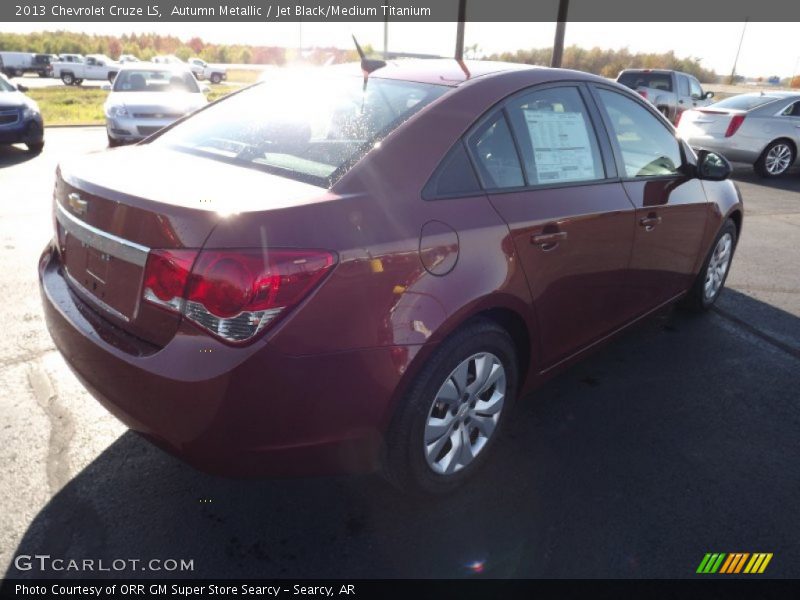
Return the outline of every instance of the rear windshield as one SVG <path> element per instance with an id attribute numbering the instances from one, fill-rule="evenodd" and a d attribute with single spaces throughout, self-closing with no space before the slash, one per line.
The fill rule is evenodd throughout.
<path id="1" fill-rule="evenodd" d="M 720 101 L 707 108 L 717 108 L 733 110 L 742 110 L 747 111 L 766 104 L 772 102 L 779 100 L 779 98 L 774 96 L 760 95 L 752 95 L 746 94 L 731 97 Z"/>
<path id="2" fill-rule="evenodd" d="M 370 77 L 365 85 L 363 77 L 321 71 L 300 76 L 287 73 L 251 87 L 210 106 L 156 138 L 152 143 L 226 162 L 263 170 L 325 187 L 330 186 L 370 148 L 415 113 L 451 88 L 443 86 Z"/>
<path id="3" fill-rule="evenodd" d="M 672 78 L 670 74 L 664 73 L 642 72 L 626 72 L 619 75 L 618 82 L 634 90 L 640 87 L 645 87 L 667 91 L 672 91 Z"/>
<path id="4" fill-rule="evenodd" d="M 113 91 L 120 92 L 186 92 L 199 93 L 200 90 L 194 77 L 190 72 L 184 70 L 178 71 L 169 71 L 162 69 L 138 69 L 134 70 L 122 70 L 114 80 Z"/>

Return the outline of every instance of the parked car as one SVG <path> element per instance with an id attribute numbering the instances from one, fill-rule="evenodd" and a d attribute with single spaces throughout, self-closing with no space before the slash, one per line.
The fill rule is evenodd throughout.
<path id="1" fill-rule="evenodd" d="M 3 69 L 2 73 L 10 77 L 21 77 L 28 71 L 32 69 L 33 59 L 33 54 L 26 52 L 16 52 L 4 51 L 0 53 L 0 59 L 2 59 Z"/>
<path id="2" fill-rule="evenodd" d="M 679 123 L 682 113 L 686 110 L 710 104 L 715 92 L 703 90 L 698 80 L 690 74 L 669 70 L 637 69 L 627 69 L 620 72 L 616 81 L 634 90 L 657 107 L 662 114 L 674 124 Z"/>
<path id="3" fill-rule="evenodd" d="M 158 65 L 150 63 L 129 63 L 120 69 L 104 105 L 104 109 L 109 146 L 142 140 L 187 114 L 207 104 L 207 100 L 196 80 L 188 69 L 170 65 Z"/>
<path id="4" fill-rule="evenodd" d="M 52 56 L 49 54 L 33 54 L 31 67 L 27 72 L 35 72 L 39 77 L 43 78 L 52 76 L 52 68 L 51 64 Z"/>
<path id="5" fill-rule="evenodd" d="M 198 80 L 208 79 L 213 84 L 217 84 L 226 79 L 227 79 L 227 69 L 225 66 L 216 64 L 209 64 L 198 58 L 189 59 L 188 64 L 194 74 Z"/>
<path id="6" fill-rule="evenodd" d="M 710 149 L 723 155 L 729 160 L 752 164 L 756 172 L 763 177 L 777 177 L 785 174 L 797 160 L 800 143 L 800 92 L 762 92 L 733 96 L 702 109 L 686 111 L 677 131 L 694 147 Z"/>
<path id="7" fill-rule="evenodd" d="M 711 152 L 694 153 L 650 103 L 621 85 L 585 73 L 492 62 L 433 60 L 365 63 L 256 85 L 222 99 L 135 146 L 66 160 L 59 167 L 54 195 L 56 231 L 38 263 L 44 310 L 55 344 L 90 391 L 128 426 L 204 470 L 239 475 L 346 473 L 381 470 L 404 490 L 434 493 L 452 490 L 484 464 L 518 397 L 640 319 L 678 300 L 700 311 L 713 305 L 723 287 L 742 223 L 742 204 L 725 159 Z"/>
<path id="8" fill-rule="evenodd" d="M 22 85 L 15 85 L 7 79 L 5 75 L 0 74 L 0 144 L 13 144 L 20 143 L 25 144 L 29 153 L 36 154 L 40 153 L 44 146 L 44 131 L 41 113 L 36 102 L 23 94 L 28 89 Z"/>
<path id="9" fill-rule="evenodd" d="M 136 62 L 140 62 L 140 60 L 135 56 L 131 54 L 122 54 L 119 58 L 118 62 L 121 64 Z"/>
<path id="10" fill-rule="evenodd" d="M 82 62 L 59 61 L 52 65 L 53 72 L 53 76 L 61 79 L 65 85 L 79 85 L 85 80 L 94 80 L 113 81 L 117 73 L 120 69 L 121 65 L 113 61 L 106 55 L 87 55 Z"/>

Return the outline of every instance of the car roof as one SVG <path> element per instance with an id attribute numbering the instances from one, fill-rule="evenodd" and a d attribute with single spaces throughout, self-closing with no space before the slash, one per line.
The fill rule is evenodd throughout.
<path id="1" fill-rule="evenodd" d="M 527 64 L 492 61 L 465 60 L 461 61 L 453 59 L 393 59 L 386 61 L 386 65 L 374 71 L 370 77 L 403 80 L 442 85 L 457 86 L 469 80 L 495 73 L 539 68 Z M 359 63 L 349 63 L 340 67 L 353 67 L 360 72 Z"/>
<path id="2" fill-rule="evenodd" d="M 121 64 L 120 71 L 133 71 L 139 70 L 150 71 L 158 71 L 173 72 L 177 71 L 186 72 L 191 72 L 187 65 L 179 63 L 155 63 L 142 61 Z"/>

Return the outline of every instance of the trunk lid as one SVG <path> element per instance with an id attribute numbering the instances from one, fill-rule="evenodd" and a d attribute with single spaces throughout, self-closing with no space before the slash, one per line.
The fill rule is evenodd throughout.
<path id="1" fill-rule="evenodd" d="M 59 169 L 54 195 L 56 224 L 59 250 L 68 283 L 79 296 L 115 325 L 153 344 L 163 346 L 173 337 L 180 321 L 179 316 L 142 301 L 142 284 L 148 252 L 152 249 L 200 249 L 217 224 L 231 214 L 287 207 L 312 201 L 323 193 L 322 188 L 269 174 L 163 148 L 143 145 L 84 156 L 65 162 Z"/>
<path id="2" fill-rule="evenodd" d="M 686 138 L 701 136 L 705 136 L 721 138 L 725 136 L 732 119 L 736 115 L 745 115 L 746 111 L 740 110 L 705 108 L 685 111 L 682 116 L 677 130 Z"/>

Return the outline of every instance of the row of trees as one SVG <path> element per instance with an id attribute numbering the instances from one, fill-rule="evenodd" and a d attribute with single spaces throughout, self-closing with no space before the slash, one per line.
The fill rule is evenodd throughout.
<path id="1" fill-rule="evenodd" d="M 209 62 L 240 64 L 260 64 L 283 65 L 297 58 L 297 50 L 273 46 L 257 46 L 213 44 L 196 37 L 187 40 L 152 33 L 132 34 L 120 36 L 98 35 L 66 31 L 55 31 L 24 34 L 0 33 L 0 51 L 20 51 L 53 54 L 69 53 L 90 54 L 105 54 L 116 59 L 122 54 L 132 54 L 145 61 L 159 54 L 173 54 L 184 60 L 197 56 Z M 693 74 L 703 83 L 715 83 L 720 79 L 714 71 L 703 67 L 700 58 L 692 57 L 679 58 L 672 51 L 664 53 L 632 53 L 628 49 L 612 50 L 598 48 L 586 49 L 573 45 L 564 49 L 563 67 L 585 71 L 613 78 L 624 68 L 661 68 L 679 70 Z M 489 59 L 548 66 L 552 51 L 551 47 L 546 47 L 484 56 Z M 332 48 L 315 48 L 303 52 L 303 60 L 316 64 L 357 60 L 355 50 Z M 469 58 L 484 57 L 478 45 L 474 44 L 465 48 L 465 56 Z M 791 87 L 800 87 L 800 77 L 796 77 Z M 786 79 L 782 84 L 790 85 Z"/>
<path id="2" fill-rule="evenodd" d="M 598 47 L 587 49 L 573 45 L 564 49 L 562 64 L 564 68 L 575 69 L 592 73 L 606 77 L 615 78 L 621 70 L 628 68 L 655 68 L 678 70 L 692 74 L 702 82 L 716 82 L 718 77 L 715 71 L 702 67 L 700 58 L 691 57 L 679 58 L 671 51 L 664 53 L 633 53 L 626 48 L 618 50 L 602 49 Z M 524 50 L 490 55 L 490 59 L 538 65 L 549 65 L 552 52 L 550 47 Z M 478 52 L 477 47 L 474 52 Z"/>
<path id="3" fill-rule="evenodd" d="M 297 57 L 297 50 L 271 46 L 259 46 L 210 44 L 196 36 L 186 41 L 173 36 L 166 36 L 149 33 L 117 36 L 97 35 L 65 31 L 26 33 L 24 34 L 0 33 L 0 51 L 17 51 L 52 54 L 70 53 L 87 54 L 104 54 L 116 59 L 122 54 L 132 54 L 143 60 L 148 60 L 156 55 L 173 54 L 185 60 L 191 57 L 199 57 L 209 62 L 240 64 L 262 64 L 283 65 Z M 304 53 L 303 58 L 314 63 L 321 64 L 331 60 L 338 62 L 356 59 L 355 51 L 332 48 L 316 48 Z"/>

